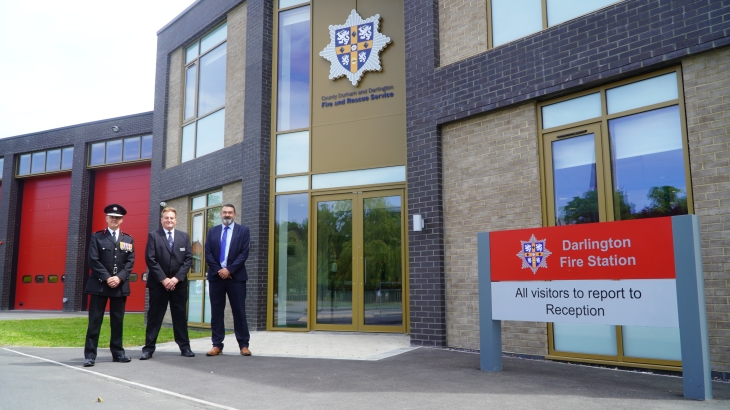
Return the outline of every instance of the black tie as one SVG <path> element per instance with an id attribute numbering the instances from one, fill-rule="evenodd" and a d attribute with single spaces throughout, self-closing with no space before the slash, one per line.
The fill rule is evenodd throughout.
<path id="1" fill-rule="evenodd" d="M 116 234 L 113 230 L 112 232 L 112 238 L 114 243 L 116 243 Z"/>
<path id="2" fill-rule="evenodd" d="M 173 239 L 171 235 L 171 231 L 168 231 L 168 239 L 169 251 L 172 252 L 173 252 Z"/>

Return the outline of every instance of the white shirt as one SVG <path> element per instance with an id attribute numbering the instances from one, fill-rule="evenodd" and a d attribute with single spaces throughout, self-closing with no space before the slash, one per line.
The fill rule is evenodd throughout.
<path id="1" fill-rule="evenodd" d="M 222 231 L 220 240 L 222 241 L 223 237 L 223 235 L 227 233 L 225 254 L 226 256 L 225 260 L 221 263 L 221 268 L 226 268 L 227 267 L 227 263 L 228 255 L 230 248 L 233 229 L 235 222 L 233 222 L 227 227 L 231 228 L 227 231 L 225 230 L 226 226 L 222 224 Z"/>
<path id="2" fill-rule="evenodd" d="M 163 228 L 165 235 L 166 241 L 169 236 L 168 237 L 168 233 L 172 233 L 172 238 L 174 243 L 174 238 L 175 234 L 174 231 L 175 231 L 173 227 L 173 229 L 169 231 Z"/>
<path id="3" fill-rule="evenodd" d="M 117 230 L 115 231 L 110 228 L 107 228 L 110 233 L 111 234 L 113 235 L 112 238 L 116 244 L 119 240 L 119 230 Z"/>

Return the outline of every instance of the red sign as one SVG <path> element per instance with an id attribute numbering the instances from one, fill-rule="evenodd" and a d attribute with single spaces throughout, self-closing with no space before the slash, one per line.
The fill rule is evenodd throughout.
<path id="1" fill-rule="evenodd" d="M 602 279 L 675 279 L 675 273 L 671 217 L 647 219 L 504 231 L 490 233 L 491 281 L 597 280 Z"/>

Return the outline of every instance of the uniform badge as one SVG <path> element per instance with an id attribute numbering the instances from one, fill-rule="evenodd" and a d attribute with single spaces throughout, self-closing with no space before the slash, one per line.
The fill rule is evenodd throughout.
<path id="1" fill-rule="evenodd" d="M 331 62 L 329 79 L 335 79 L 345 75 L 350 80 L 353 86 L 357 86 L 365 71 L 381 71 L 379 54 L 392 40 L 379 32 L 379 14 L 363 20 L 356 10 L 352 10 L 350 15 L 343 25 L 329 25 L 331 43 L 318 54 Z"/>
<path id="2" fill-rule="evenodd" d="M 132 251 L 133 247 L 133 244 L 130 243 L 120 242 L 120 249 L 126 251 Z"/>
<path id="3" fill-rule="evenodd" d="M 529 268 L 532 270 L 533 274 L 535 274 L 539 268 L 547 268 L 546 259 L 552 253 L 545 247 L 546 241 L 545 239 L 538 241 L 533 233 L 529 241 L 521 241 L 521 245 L 522 247 L 521 252 L 515 255 L 519 257 L 522 262 L 522 269 Z"/>

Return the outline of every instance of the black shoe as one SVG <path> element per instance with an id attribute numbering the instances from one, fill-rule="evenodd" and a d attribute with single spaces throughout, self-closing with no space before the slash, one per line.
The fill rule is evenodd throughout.
<path id="1" fill-rule="evenodd" d="M 83 367 L 93 367 L 95 364 L 95 360 L 93 359 L 86 359 L 83 365 Z"/>
<path id="2" fill-rule="evenodd" d="M 139 360 L 147 360 L 152 358 L 153 354 L 154 353 L 148 352 L 143 352 L 140 357 Z"/>
<path id="3" fill-rule="evenodd" d="M 187 350 L 185 350 L 181 351 L 181 356 L 188 357 L 195 357 L 195 354 L 189 349 Z"/>
<path id="4" fill-rule="evenodd" d="M 119 362 L 126 363 L 132 361 L 130 360 L 132 359 L 125 355 L 120 355 L 122 356 L 115 357 L 113 358 L 113 362 Z"/>

